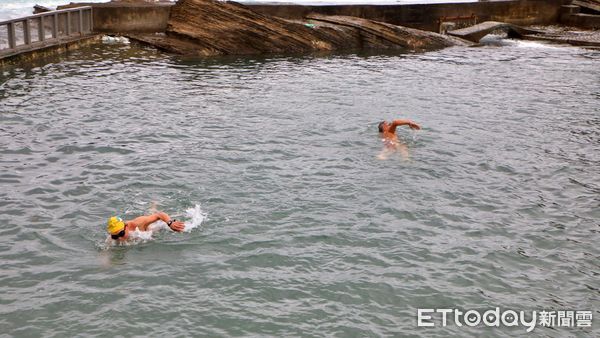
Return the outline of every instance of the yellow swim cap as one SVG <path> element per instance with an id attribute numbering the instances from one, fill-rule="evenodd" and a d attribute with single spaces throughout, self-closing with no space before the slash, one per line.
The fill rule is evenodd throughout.
<path id="1" fill-rule="evenodd" d="M 125 225 L 121 218 L 115 216 L 108 218 L 107 226 L 107 230 L 111 235 L 115 235 L 122 231 L 124 229 Z"/>

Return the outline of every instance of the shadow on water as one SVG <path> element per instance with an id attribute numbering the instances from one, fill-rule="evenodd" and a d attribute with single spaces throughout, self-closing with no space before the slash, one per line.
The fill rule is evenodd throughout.
<path id="1" fill-rule="evenodd" d="M 346 51 L 334 51 L 330 52 L 324 51 L 308 53 L 272 54 L 250 55 L 229 55 L 202 57 L 200 56 L 178 56 L 174 55 L 169 58 L 176 64 L 186 66 L 198 66 L 202 67 L 221 66 L 242 67 L 285 61 L 294 64 L 307 63 L 312 59 L 316 60 L 321 59 L 333 59 L 353 57 L 367 58 L 372 57 L 395 57 L 418 52 L 410 52 L 395 50 L 366 50 L 362 51 L 348 50 Z"/>

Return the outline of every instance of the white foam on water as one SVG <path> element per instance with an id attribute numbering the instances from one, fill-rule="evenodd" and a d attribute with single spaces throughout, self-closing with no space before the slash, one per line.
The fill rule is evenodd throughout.
<path id="1" fill-rule="evenodd" d="M 194 206 L 185 210 L 187 220 L 184 221 L 184 228 L 183 232 L 189 233 L 194 229 L 200 226 L 207 216 L 207 214 L 202 211 L 200 203 Z M 150 233 L 159 231 L 164 230 L 171 230 L 166 223 L 162 221 L 158 221 L 148 226 L 149 230 L 145 232 L 137 230 L 135 231 L 140 233 L 135 235 L 141 237 L 139 238 L 145 239 L 146 235 L 145 233 Z"/>
<path id="2" fill-rule="evenodd" d="M 129 232 L 129 239 L 126 241 L 118 241 L 114 240 L 108 235 L 102 248 L 107 249 L 114 246 L 127 246 L 145 243 L 154 239 L 153 234 L 163 230 L 170 230 L 166 223 L 162 221 L 158 221 L 149 225 L 147 231 L 142 231 L 138 229 Z M 184 228 L 183 232 L 189 233 L 194 229 L 200 227 L 207 218 L 207 214 L 201 210 L 201 204 L 197 204 L 193 207 L 186 209 L 185 214 Z"/>
<path id="3" fill-rule="evenodd" d="M 535 41 L 517 40 L 512 40 L 513 42 L 513 46 L 520 47 L 520 48 L 541 49 L 558 49 L 565 48 L 565 46 L 560 45 L 551 43 Z"/>
<path id="4" fill-rule="evenodd" d="M 140 244 L 145 243 L 153 239 L 152 234 L 153 236 L 153 231 L 149 230 L 150 231 L 141 231 L 137 229 L 129 232 L 129 239 L 125 241 L 121 241 L 113 240 L 110 235 L 107 235 L 104 245 L 100 247 L 104 250 L 108 250 L 110 247 L 119 246 L 128 246 Z"/>
<path id="5" fill-rule="evenodd" d="M 186 216 L 190 219 L 184 222 L 185 225 L 184 232 L 189 232 L 194 229 L 200 226 L 205 219 L 207 218 L 207 214 L 202 211 L 200 204 L 196 204 L 195 206 L 186 210 Z"/>
<path id="6" fill-rule="evenodd" d="M 153 239 L 152 236 L 154 232 L 153 230 L 143 231 L 142 231 L 138 229 L 129 232 L 129 236 L 130 240 L 143 242 L 148 241 Z"/>
<path id="7" fill-rule="evenodd" d="M 130 44 L 130 42 L 128 38 L 120 36 L 112 36 L 104 35 L 102 38 L 102 43 L 107 44 L 126 44 L 126 45 Z"/>
<path id="8" fill-rule="evenodd" d="M 485 36 L 478 42 L 482 45 L 487 46 L 510 46 L 514 45 L 514 40 L 507 39 L 505 35 L 491 34 L 489 34 Z"/>
<path id="9" fill-rule="evenodd" d="M 555 49 L 572 48 L 572 46 L 563 45 L 555 43 L 542 41 L 523 40 L 515 39 L 510 39 L 503 35 L 489 34 L 480 40 L 480 44 L 486 46 L 509 47 L 523 48 L 532 49 Z"/>

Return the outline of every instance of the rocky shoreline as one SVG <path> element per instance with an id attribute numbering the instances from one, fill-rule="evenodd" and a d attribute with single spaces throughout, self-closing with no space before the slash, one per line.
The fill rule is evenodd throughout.
<path id="1" fill-rule="evenodd" d="M 469 45 L 468 41 L 444 35 L 356 17 L 344 16 L 328 16 L 313 14 L 306 16 L 305 20 L 288 20 L 255 12 L 248 7 L 238 3 L 206 0 L 180 0 L 172 8 L 165 34 L 127 34 L 132 38 L 152 45 L 160 49 L 177 54 L 199 56 L 298 53 L 347 50 L 386 50 L 417 51 L 439 49 L 456 45 Z"/>
<path id="2" fill-rule="evenodd" d="M 406 5 L 362 5 L 308 6 L 285 4 L 271 6 L 242 4 L 234 2 L 203 0 L 180 0 L 176 3 L 138 0 L 115 0 L 104 3 L 72 3 L 58 7 L 59 10 L 83 7 L 82 11 L 73 11 L 71 19 L 63 12 L 56 13 L 58 32 L 74 41 L 69 48 L 75 48 L 82 39 L 101 34 L 125 36 L 171 53 L 193 56 L 272 54 L 298 54 L 339 51 L 425 51 L 460 45 L 476 45 L 483 36 L 501 30 L 508 33 L 508 37 L 563 43 L 596 49 L 600 48 L 600 13 L 586 3 L 579 5 L 565 5 L 563 0 L 521 0 L 456 4 Z M 3 64 L 55 52 L 65 52 L 60 38 L 38 39 L 30 43 L 0 50 L 0 63 Z M 77 32 L 78 26 L 82 26 L 79 17 L 83 11 L 89 11 L 93 17 L 93 28 L 85 34 Z M 17 24 L 39 20 L 39 15 L 26 21 L 16 19 Z M 46 19 L 45 30 L 53 29 L 50 21 Z M 45 12 L 49 9 L 37 6 L 36 11 Z M 7 21 L 2 28 L 6 31 L 11 23 Z M 70 30 L 63 28 L 70 22 Z M 25 34 L 17 29 L 15 33 Z M 560 27 L 559 32 L 552 27 Z M 534 25 L 541 28 L 531 29 Z"/>

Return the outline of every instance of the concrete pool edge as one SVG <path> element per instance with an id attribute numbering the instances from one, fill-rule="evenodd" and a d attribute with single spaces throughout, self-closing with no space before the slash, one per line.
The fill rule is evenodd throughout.
<path id="1" fill-rule="evenodd" d="M 5 54 L 0 54 L 0 67 L 2 67 L 23 62 L 28 62 L 45 57 L 63 54 L 67 53 L 72 50 L 98 42 L 102 35 L 98 34 L 91 35 L 80 37 L 74 37 L 66 39 L 61 39 L 58 43 L 46 45 L 47 44 L 39 44 L 29 47 L 17 50 L 13 52 Z"/>

